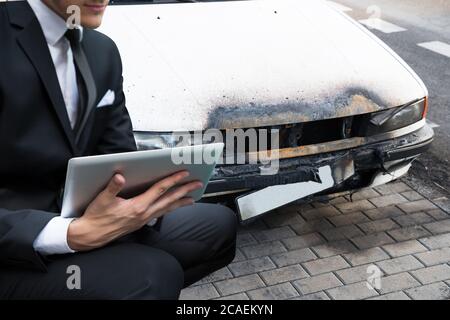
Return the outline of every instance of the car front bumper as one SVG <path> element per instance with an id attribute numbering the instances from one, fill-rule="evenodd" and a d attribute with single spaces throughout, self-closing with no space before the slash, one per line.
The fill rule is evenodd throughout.
<path id="1" fill-rule="evenodd" d="M 398 172 L 399 168 L 409 166 L 412 161 L 429 148 L 434 136 L 433 130 L 423 121 L 411 126 L 375 137 L 367 138 L 358 146 L 354 146 L 354 142 L 349 139 L 347 148 L 344 140 L 334 144 L 340 150 L 334 151 L 319 152 L 314 154 L 282 159 L 279 159 L 278 173 L 272 175 L 262 174 L 259 164 L 230 165 L 218 166 L 206 190 L 205 197 L 212 197 L 227 194 L 259 190 L 271 186 L 311 181 L 320 182 L 318 175 L 319 168 L 326 166 L 331 166 L 335 182 L 334 186 L 319 193 L 326 194 L 363 188 L 373 185 L 379 175 L 391 172 Z M 324 150 L 324 147 L 317 147 L 313 150 Z"/>

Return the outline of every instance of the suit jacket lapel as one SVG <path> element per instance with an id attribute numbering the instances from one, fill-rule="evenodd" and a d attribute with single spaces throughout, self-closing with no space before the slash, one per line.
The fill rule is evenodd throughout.
<path id="1" fill-rule="evenodd" d="M 18 42 L 33 64 L 42 81 L 49 96 L 60 123 L 73 152 L 76 153 L 75 139 L 73 130 L 72 130 L 58 80 L 55 68 L 44 36 L 39 23 L 28 4 L 26 2 L 26 7 L 11 7 L 9 12 L 11 22 L 24 28 L 18 37 Z M 14 8 L 21 12 L 15 15 Z M 23 11 L 29 11 L 28 14 Z"/>

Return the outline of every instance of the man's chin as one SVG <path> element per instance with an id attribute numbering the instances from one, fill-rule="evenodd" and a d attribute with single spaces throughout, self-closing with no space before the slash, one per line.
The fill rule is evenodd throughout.
<path id="1" fill-rule="evenodd" d="M 94 17 L 96 18 L 92 18 L 82 19 L 81 24 L 83 27 L 91 29 L 95 29 L 99 27 L 101 27 L 100 26 L 102 22 L 102 18 Z"/>

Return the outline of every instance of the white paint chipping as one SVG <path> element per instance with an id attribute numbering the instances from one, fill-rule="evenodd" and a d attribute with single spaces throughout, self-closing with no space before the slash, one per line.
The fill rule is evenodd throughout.
<path id="1" fill-rule="evenodd" d="M 418 46 L 425 48 L 432 51 L 448 57 L 450 58 L 450 44 L 445 43 L 440 41 L 430 41 L 432 42 L 428 42 L 418 43 Z"/>
<path id="2" fill-rule="evenodd" d="M 369 28 L 378 30 L 384 33 L 390 33 L 406 31 L 407 29 L 404 28 L 396 25 L 392 23 L 386 21 L 379 18 L 368 18 L 370 19 L 359 20 L 360 23 L 363 24 Z"/>
<path id="3" fill-rule="evenodd" d="M 338 10 L 341 11 L 345 12 L 352 11 L 352 8 L 347 7 L 343 5 L 333 1 L 325 1 L 332 7 L 333 7 Z"/>

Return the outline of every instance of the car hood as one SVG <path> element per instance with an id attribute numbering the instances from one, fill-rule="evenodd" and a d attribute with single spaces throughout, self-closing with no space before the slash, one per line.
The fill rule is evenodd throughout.
<path id="1" fill-rule="evenodd" d="M 136 131 L 172 131 L 255 127 L 327 119 L 371 112 L 401 105 L 426 95 L 426 88 L 414 72 L 394 53 L 377 38 L 346 15 L 317 0 L 255 0 L 249 1 L 132 5 L 110 6 L 100 31 L 111 37 L 117 44 L 122 56 L 124 68 L 124 90 L 127 97 L 127 105 Z"/>

